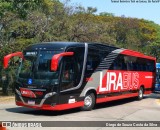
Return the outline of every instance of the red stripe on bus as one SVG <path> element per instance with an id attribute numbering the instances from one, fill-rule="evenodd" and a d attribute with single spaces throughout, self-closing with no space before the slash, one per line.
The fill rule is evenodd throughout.
<path id="1" fill-rule="evenodd" d="M 80 107 L 84 105 L 84 102 L 80 101 L 82 102 L 78 102 L 69 104 L 62 104 L 53 106 L 45 104 L 44 104 L 40 107 L 36 106 L 32 105 L 34 106 L 28 105 L 22 104 L 24 103 L 20 101 L 16 101 L 16 105 L 21 106 L 25 106 L 26 107 L 38 109 L 45 110 L 67 110 L 68 109 Z"/>
<path id="2" fill-rule="evenodd" d="M 118 96 L 107 97 L 103 98 L 98 98 L 96 101 L 96 103 L 100 103 L 110 101 L 121 99 L 127 98 L 134 97 L 138 96 L 138 93 L 134 93 L 132 94 L 126 94 Z"/>
<path id="3" fill-rule="evenodd" d="M 122 51 L 121 54 L 123 54 L 131 56 L 139 57 L 148 59 L 152 60 L 156 60 L 156 58 L 149 56 L 145 55 L 142 53 L 136 51 L 125 49 L 127 50 Z"/>

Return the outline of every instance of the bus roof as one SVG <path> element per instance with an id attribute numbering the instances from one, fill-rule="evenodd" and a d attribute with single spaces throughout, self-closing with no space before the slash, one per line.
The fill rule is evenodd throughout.
<path id="1" fill-rule="evenodd" d="M 79 46 L 84 46 L 84 44 L 79 42 L 41 42 L 43 43 L 39 43 L 31 45 L 26 48 L 26 50 L 40 50 L 38 49 L 42 50 L 46 50 L 51 49 L 60 50 L 64 51 L 67 47 L 72 46 L 76 46 L 74 45 Z"/>
<path id="2" fill-rule="evenodd" d="M 127 49 L 126 49 L 120 54 L 123 54 L 133 56 L 144 58 L 152 60 L 156 60 L 156 58 L 151 56 L 144 55 L 144 54 L 139 52 Z"/>
<path id="3" fill-rule="evenodd" d="M 43 49 L 43 48 L 48 49 L 52 49 L 55 48 L 53 49 L 57 48 L 56 49 L 60 48 L 58 49 L 62 48 L 66 48 L 72 46 L 84 46 L 85 42 L 41 42 L 43 43 L 39 43 L 31 45 L 26 48 L 26 50 L 39 49 L 39 48 Z M 86 43 L 90 46 L 93 46 L 98 48 L 103 49 L 109 48 L 118 49 L 118 47 L 116 47 L 104 44 L 98 43 Z"/>
<path id="4" fill-rule="evenodd" d="M 65 51 L 66 49 L 66 48 L 74 46 L 78 46 L 76 47 L 80 46 L 83 47 L 85 43 L 86 42 L 41 42 L 43 43 L 34 44 L 27 47 L 26 50 L 40 50 L 38 49 L 44 50 L 48 50 L 48 49 L 50 50 L 51 49 Z M 86 43 L 90 46 L 88 47 L 96 47 L 96 48 L 104 51 L 105 50 L 109 51 L 110 52 L 117 49 L 121 49 L 121 48 L 116 47 L 104 44 L 98 43 Z M 136 51 L 131 50 L 127 49 L 123 49 L 122 50 L 121 54 L 123 54 L 133 56 L 144 58 L 150 59 L 153 60 L 157 60 L 154 57 L 148 56 Z"/>

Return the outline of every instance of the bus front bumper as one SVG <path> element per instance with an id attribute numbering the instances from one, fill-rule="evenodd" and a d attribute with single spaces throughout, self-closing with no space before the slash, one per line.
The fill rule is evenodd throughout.
<path id="1" fill-rule="evenodd" d="M 57 93 L 53 92 L 49 93 L 44 96 L 44 98 L 40 99 L 33 98 L 29 98 L 23 97 L 19 91 L 17 89 L 16 91 L 16 96 L 15 94 L 16 98 L 15 99 L 16 105 L 21 106 L 32 108 L 36 109 L 45 110 L 55 110 L 57 111 L 69 109 L 83 106 L 84 104 L 84 102 L 82 101 L 77 102 L 73 103 L 62 104 L 58 104 L 51 102 L 52 101 L 48 99 L 56 94 Z"/>

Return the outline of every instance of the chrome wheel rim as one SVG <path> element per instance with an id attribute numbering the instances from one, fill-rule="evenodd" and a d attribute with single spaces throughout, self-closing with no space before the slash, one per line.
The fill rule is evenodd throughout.
<path id="1" fill-rule="evenodd" d="M 84 101 L 84 105 L 89 107 L 90 105 L 91 107 L 92 102 L 92 98 L 89 94 L 89 96 L 85 97 Z"/>
<path id="2" fill-rule="evenodd" d="M 139 92 L 139 97 L 142 98 L 143 96 L 143 90 L 141 88 Z"/>

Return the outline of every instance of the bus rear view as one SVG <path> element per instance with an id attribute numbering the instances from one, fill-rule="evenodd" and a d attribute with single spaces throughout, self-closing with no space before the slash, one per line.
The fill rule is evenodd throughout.
<path id="1" fill-rule="evenodd" d="M 22 52 L 18 52 L 10 54 L 4 57 L 4 68 L 8 68 L 10 59 L 15 56 L 20 57 L 18 70 L 17 75 L 17 79 L 15 82 L 15 90 L 16 104 L 19 106 L 25 106 L 27 107 L 45 110 L 63 110 L 73 108 L 80 107 L 84 110 L 92 110 L 96 103 L 111 101 L 120 99 L 133 97 L 137 97 L 139 100 L 143 98 L 143 94 L 149 94 L 153 91 L 155 83 L 155 63 L 156 59 L 153 57 L 147 56 L 141 53 L 133 51 L 126 49 L 109 46 L 103 44 L 93 43 L 86 43 L 64 42 L 50 42 L 48 43 L 41 43 L 32 45 L 28 47 Z"/>

